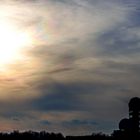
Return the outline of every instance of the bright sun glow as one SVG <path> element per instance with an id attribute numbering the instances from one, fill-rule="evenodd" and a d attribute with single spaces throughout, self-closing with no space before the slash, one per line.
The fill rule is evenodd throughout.
<path id="1" fill-rule="evenodd" d="M 21 52 L 24 48 L 25 47 L 29 45 L 31 41 L 31 38 L 30 38 L 28 33 L 26 32 L 21 31 L 19 30 L 13 25 L 6 22 L 0 22 L 0 67 L 3 67 L 1 66 L 6 65 L 13 62 L 14 61 L 22 58 Z"/>

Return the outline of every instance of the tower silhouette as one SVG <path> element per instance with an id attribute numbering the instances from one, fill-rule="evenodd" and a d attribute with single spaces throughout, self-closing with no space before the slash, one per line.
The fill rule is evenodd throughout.
<path id="1" fill-rule="evenodd" d="M 132 123 L 133 125 L 131 127 L 133 132 L 140 132 L 140 98 L 136 97 L 135 97 L 131 99 L 129 103 L 129 119 Z"/>
<path id="2" fill-rule="evenodd" d="M 119 130 L 114 131 L 113 136 L 118 139 L 115 140 L 127 139 L 126 140 L 132 139 L 137 140 L 139 140 L 140 138 L 140 98 L 136 97 L 132 98 L 129 102 L 128 107 L 129 105 L 129 118 L 125 118 L 121 120 L 120 119 L 119 126 Z"/>

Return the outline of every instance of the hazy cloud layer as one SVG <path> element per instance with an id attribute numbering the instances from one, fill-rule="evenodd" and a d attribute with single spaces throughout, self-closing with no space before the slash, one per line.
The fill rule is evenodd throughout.
<path id="1" fill-rule="evenodd" d="M 45 129 L 56 132 L 60 131 L 66 134 L 88 134 L 94 131 L 112 132 L 114 128 L 117 129 L 119 120 L 123 117 L 127 117 L 128 109 L 127 104 L 130 98 L 134 96 L 139 96 L 140 68 L 140 49 L 139 45 L 140 35 L 139 17 L 140 13 L 139 0 L 120 0 L 116 1 L 112 0 L 33 0 L 30 1 L 23 0 L 19 1 L 1 1 L 1 9 L 0 18 L 13 22 L 21 29 L 29 32 L 33 39 L 32 45 L 26 47 L 22 53 L 25 57 L 24 61 L 16 62 L 7 66 L 7 72 L 0 72 L 0 103 L 1 107 L 0 112 L 0 121 L 3 127 L 0 129 L 5 131 L 7 130 L 18 129 L 22 130 L 27 129 L 40 130 Z"/>

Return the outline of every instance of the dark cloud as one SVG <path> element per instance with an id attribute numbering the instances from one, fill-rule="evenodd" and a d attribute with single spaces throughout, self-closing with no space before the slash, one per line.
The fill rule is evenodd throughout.
<path id="1" fill-rule="evenodd" d="M 130 32 L 126 30 L 121 29 L 121 31 L 117 31 L 118 29 L 111 31 L 104 34 L 99 38 L 99 42 L 102 44 L 100 45 L 105 47 L 104 48 L 102 51 L 105 51 L 101 53 L 103 53 L 107 56 L 114 55 L 117 57 L 117 56 L 122 55 L 126 55 L 126 56 L 130 54 L 132 55 L 133 54 L 138 53 L 140 49 L 139 46 L 139 37 L 136 32 L 135 34 L 134 32 L 134 35 L 130 30 Z M 131 28 L 128 29 L 131 30 Z M 136 29 L 139 30 L 139 29 L 140 28 Z M 128 36 L 128 40 L 127 38 Z M 133 28 L 132 29 L 133 31 Z"/>
<path id="2" fill-rule="evenodd" d="M 74 120 L 67 122 L 63 122 L 63 124 L 65 124 L 68 125 L 66 124 L 73 125 L 97 125 L 99 124 L 95 121 L 87 120 Z"/>
<path id="3" fill-rule="evenodd" d="M 46 120 L 42 120 L 40 123 L 44 125 L 51 125 L 52 123 L 51 122 Z"/>
<path id="4" fill-rule="evenodd" d="M 65 84 L 56 84 L 54 83 L 52 87 L 49 90 L 49 95 L 48 93 L 44 93 L 42 97 L 39 98 L 35 101 L 34 99 L 33 103 L 33 107 L 38 108 L 40 110 L 49 111 L 53 110 L 60 111 L 74 110 L 81 109 L 80 97 L 79 99 L 82 89 L 82 85 L 78 84 L 79 85 L 71 84 L 73 85 Z M 47 90 L 50 87 L 46 87 Z M 42 89 L 43 88 L 39 89 L 42 90 Z"/>

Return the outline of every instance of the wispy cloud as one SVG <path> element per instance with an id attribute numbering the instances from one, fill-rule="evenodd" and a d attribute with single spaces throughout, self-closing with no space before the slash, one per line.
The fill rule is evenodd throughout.
<path id="1" fill-rule="evenodd" d="M 126 115 L 127 105 L 126 100 L 133 96 L 139 96 L 139 51 L 140 53 L 139 44 L 140 37 L 139 30 L 139 0 L 126 1 L 120 0 L 116 1 L 110 0 L 60 0 L 48 0 L 24 1 L 1 1 L 1 7 L 0 19 L 5 19 L 15 23 L 18 28 L 28 32 L 32 36 L 33 42 L 31 46 L 27 46 L 23 53 L 25 60 L 16 62 L 8 66 L 8 72 L 1 72 L 0 77 L 0 104 L 4 109 L 0 108 L 1 120 L 10 124 L 6 125 L 3 130 L 15 128 L 22 129 L 40 129 L 51 128 L 47 131 L 56 131 L 55 128 L 67 134 L 74 134 L 72 127 L 77 128 L 77 134 L 100 130 L 105 132 L 109 132 L 116 127 L 122 115 Z M 11 118 L 5 117 L 3 116 L 8 116 Z"/>

